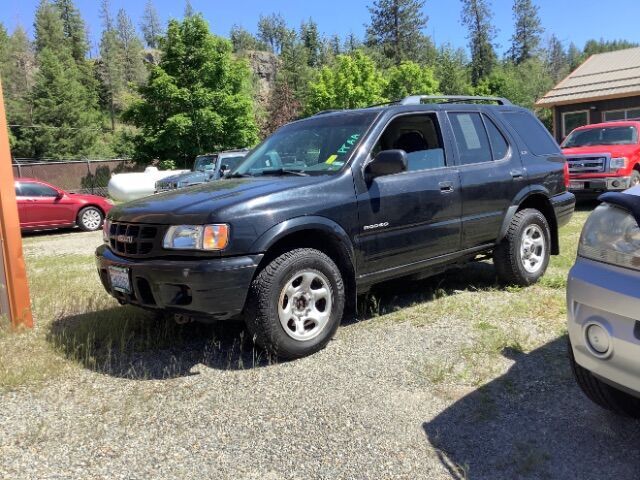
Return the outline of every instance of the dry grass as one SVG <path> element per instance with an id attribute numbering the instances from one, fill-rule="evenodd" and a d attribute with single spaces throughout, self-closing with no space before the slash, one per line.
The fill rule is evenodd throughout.
<path id="1" fill-rule="evenodd" d="M 72 232 L 61 236 L 73 245 L 82 244 L 82 248 L 66 247 L 60 250 L 51 246 L 60 244 L 60 236 L 50 234 L 27 237 L 24 241 L 35 323 L 34 330 L 14 334 L 0 328 L 0 389 L 11 389 L 66 375 L 81 367 L 138 378 L 151 377 L 169 377 L 182 371 L 182 358 L 197 355 L 202 363 L 232 368 L 269 363 L 273 360 L 254 347 L 238 328 L 228 327 L 221 333 L 211 327 L 180 327 L 133 308 L 122 308 L 104 292 L 97 276 L 92 251 L 100 241 L 100 236 Z M 539 285 L 524 289 L 500 287 L 496 282 L 492 266 L 485 263 L 463 269 L 463 275 L 450 274 L 413 285 L 408 293 L 403 284 L 400 291 L 383 291 L 365 298 L 366 317 L 380 316 L 379 321 L 362 324 L 364 328 L 384 328 L 385 322 L 408 322 L 422 327 L 436 321 L 468 322 L 469 338 L 454 341 L 442 354 L 416 366 L 417 375 L 429 382 L 440 385 L 452 383 L 474 386 L 482 384 L 505 368 L 503 350 L 530 351 L 563 333 L 565 312 L 564 293 L 567 273 L 574 260 L 579 232 L 588 213 L 579 212 L 562 232 L 562 255 L 553 259 L 547 275 Z M 152 356 L 166 355 L 160 371 L 151 370 Z"/>

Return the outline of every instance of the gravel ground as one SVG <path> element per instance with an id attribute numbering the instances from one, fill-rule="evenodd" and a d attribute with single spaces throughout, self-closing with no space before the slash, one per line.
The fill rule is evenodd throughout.
<path id="1" fill-rule="evenodd" d="M 0 393 L 0 478 L 15 479 L 83 478 L 348 479 L 404 478 L 409 479 L 512 479 L 516 478 L 635 479 L 640 478 L 640 423 L 621 419 L 596 408 L 583 397 L 571 378 L 565 355 L 566 339 L 558 338 L 527 354 L 505 351 L 500 360 L 501 374 L 479 387 L 429 383 L 419 368 L 427 358 L 445 358 L 468 341 L 469 325 L 441 318 L 421 327 L 383 317 L 344 325 L 328 348 L 308 359 L 276 364 L 253 360 L 253 352 L 234 354 L 239 327 L 229 326 L 220 328 L 185 325 L 186 348 L 143 353 L 127 359 L 131 367 L 125 371 L 76 368 L 67 376 L 38 386 Z M 98 234 L 75 234 L 50 237 L 30 237 L 25 241 L 27 253 L 37 254 L 40 242 L 64 241 L 72 253 L 91 253 Z"/>

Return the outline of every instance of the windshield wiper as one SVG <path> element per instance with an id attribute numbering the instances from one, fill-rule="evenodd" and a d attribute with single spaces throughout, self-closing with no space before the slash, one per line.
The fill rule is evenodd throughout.
<path id="1" fill-rule="evenodd" d="M 281 176 L 288 175 L 299 176 L 303 176 L 305 177 L 310 175 L 304 172 L 305 171 L 284 169 L 280 169 L 270 170 L 266 170 L 262 172 L 262 175 L 272 175 Z"/>
<path id="2" fill-rule="evenodd" d="M 253 175 L 246 173 L 232 173 L 234 174 L 229 174 L 224 176 L 225 179 L 246 178 L 253 177 Z"/>

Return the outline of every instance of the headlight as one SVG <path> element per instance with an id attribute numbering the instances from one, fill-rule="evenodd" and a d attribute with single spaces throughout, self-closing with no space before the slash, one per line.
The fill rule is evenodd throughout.
<path id="1" fill-rule="evenodd" d="M 587 221 L 585 225 L 581 236 L 578 253 L 582 257 L 627 268 L 640 270 L 640 228 L 634 217 L 625 210 L 614 206 L 604 204 L 596 208 Z"/>
<path id="2" fill-rule="evenodd" d="M 107 219 L 105 219 L 103 223 L 103 242 L 109 244 L 110 242 L 110 235 L 111 221 Z"/>
<path id="3" fill-rule="evenodd" d="M 610 161 L 610 170 L 614 170 L 625 169 L 627 165 L 627 161 L 628 161 L 626 157 L 622 157 L 618 158 L 612 158 Z"/>
<path id="4" fill-rule="evenodd" d="M 183 225 L 170 227 L 164 237 L 163 246 L 165 249 L 176 250 L 195 250 L 212 251 L 223 250 L 228 245 L 229 237 L 229 226 L 225 224 L 217 225 Z"/>

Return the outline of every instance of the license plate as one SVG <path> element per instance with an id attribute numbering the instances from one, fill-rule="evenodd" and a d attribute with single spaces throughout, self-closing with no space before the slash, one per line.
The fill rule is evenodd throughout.
<path id="1" fill-rule="evenodd" d="M 583 183 L 585 182 L 576 182 L 572 181 L 571 183 L 570 181 L 570 189 L 573 190 L 579 190 L 584 189 L 585 184 Z"/>
<path id="2" fill-rule="evenodd" d="M 113 290 L 127 294 L 131 294 L 131 288 L 128 268 L 111 266 L 108 269 L 109 274 L 111 283 Z"/>

